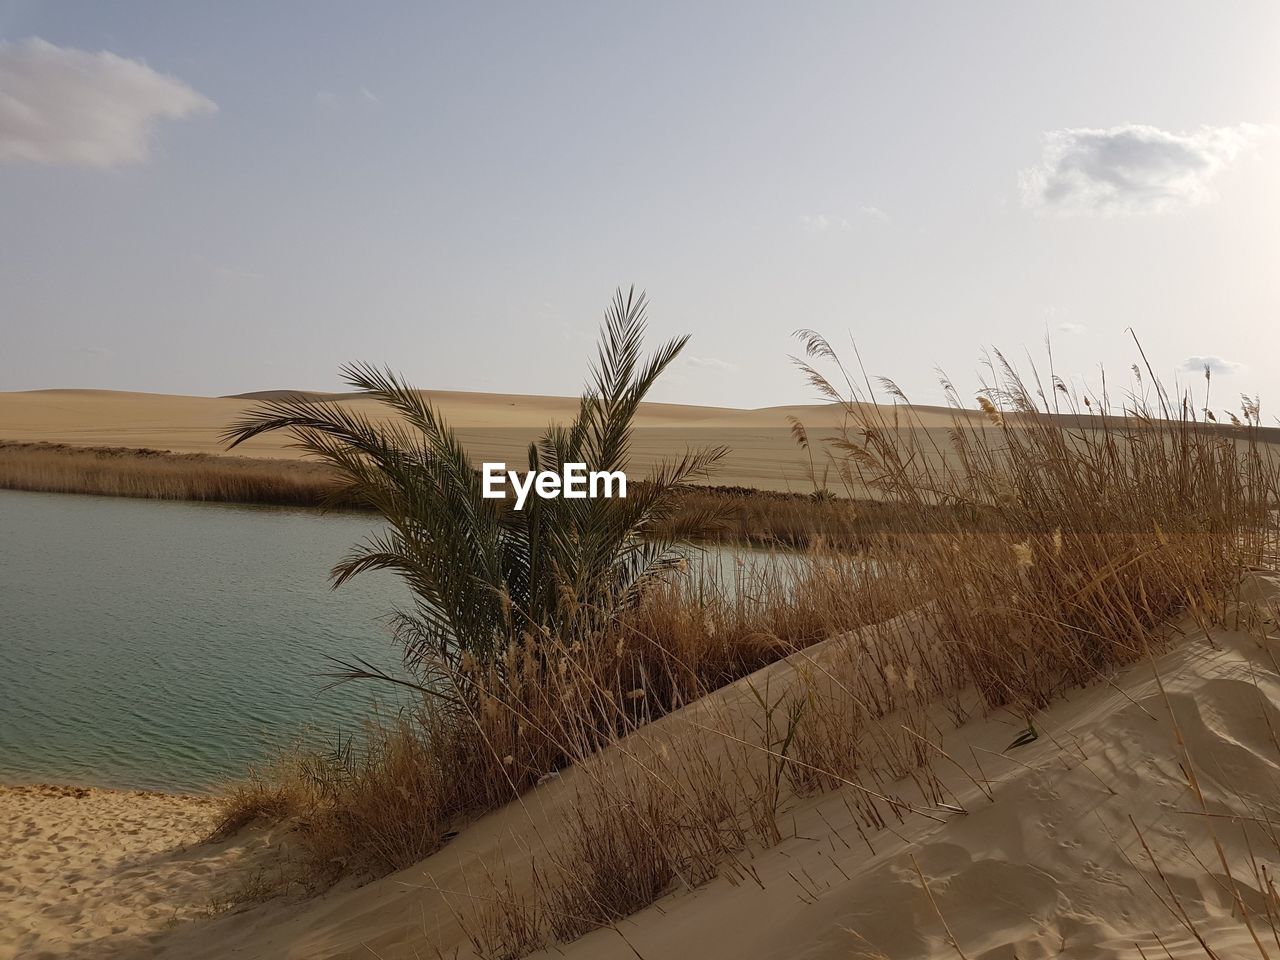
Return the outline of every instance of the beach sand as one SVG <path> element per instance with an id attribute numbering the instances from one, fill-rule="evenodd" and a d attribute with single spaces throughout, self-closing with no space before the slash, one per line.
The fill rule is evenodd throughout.
<path id="1" fill-rule="evenodd" d="M 229 841 L 206 843 L 213 807 L 210 798 L 96 788 L 30 785 L 0 787 L 0 957 L 30 960 L 53 958 L 128 958 L 150 955 L 174 929 L 230 908 L 247 893 L 263 864 L 278 864 L 285 854 L 269 833 L 251 830 Z"/>
<path id="2" fill-rule="evenodd" d="M 1221 843 L 1255 918 L 1267 908 L 1249 859 L 1274 872 L 1280 855 L 1261 827 L 1246 828 L 1225 813 L 1272 810 L 1280 768 L 1280 676 L 1276 664 L 1280 579 L 1258 575 L 1251 581 L 1252 609 L 1267 619 L 1267 637 L 1221 629 L 1208 636 L 1186 621 L 1184 638 L 1169 652 L 1056 702 L 1036 717 L 1039 740 L 1008 752 L 1024 721 L 1001 712 L 938 731 L 941 747 L 980 773 L 993 798 L 960 773 L 942 777 L 965 810 L 934 819 L 912 814 L 862 838 L 839 791 L 797 801 L 789 808 L 792 829 L 778 846 L 750 851 L 746 858 L 759 883 L 721 876 L 694 890 L 675 890 L 615 929 L 601 929 L 546 955 L 573 958 L 741 958 L 759 960 L 860 958 L 1007 960 L 1188 957 L 1205 955 L 1173 910 L 1173 898 L 1220 958 L 1259 956 L 1229 897 L 1213 838 Z M 199 910 L 265 863 L 260 835 L 220 845 L 192 846 L 204 807 L 190 800 L 97 792 L 81 797 L 28 789 L 0 793 L 7 832 L 2 954 L 16 946 L 21 957 L 293 958 L 297 960 L 399 960 L 471 954 L 452 911 L 467 909 L 465 891 L 483 889 L 477 863 L 520 868 L 573 796 L 575 771 L 571 770 L 469 826 L 440 852 L 412 868 L 366 885 L 299 902 L 244 903 L 206 919 Z M 747 701 L 742 681 L 644 729 L 646 738 L 673 736 L 685 718 Z M 1170 709 L 1187 744 L 1210 810 L 1224 819 L 1205 820 L 1188 785 Z M 753 678 L 780 690 L 796 673 L 784 660 Z M 815 659 L 837 653 L 839 637 L 809 651 Z"/>

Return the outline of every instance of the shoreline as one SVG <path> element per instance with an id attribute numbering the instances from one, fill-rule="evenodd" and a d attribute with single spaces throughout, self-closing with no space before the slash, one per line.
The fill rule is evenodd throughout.
<path id="1" fill-rule="evenodd" d="M 213 803 L 218 798 L 213 791 L 204 794 L 185 791 L 156 790 L 148 788 L 106 786 L 97 784 L 42 781 L 36 782 L 14 782 L 5 780 L 0 782 L 0 796 L 7 794 L 34 794 L 56 798 L 83 799 L 94 794 L 123 794 L 144 797 L 164 798 L 174 800 L 188 800 L 203 804 Z"/>
<path id="2" fill-rule="evenodd" d="M 198 801 L 212 801 L 217 799 L 218 791 L 211 788 L 207 792 L 173 789 L 159 789 L 105 784 L 85 781 L 41 780 L 22 781 L 0 777 L 0 794 L 7 792 L 32 792 L 39 791 L 77 793 L 82 796 L 95 792 L 139 795 Z"/>
<path id="3" fill-rule="evenodd" d="M 375 515 L 373 510 L 336 490 L 335 476 L 327 466 L 309 461 L 199 453 L 182 453 L 146 447 L 82 446 L 60 443 L 0 440 L 0 489 L 247 506 L 283 507 Z M 880 511 L 890 508 L 873 502 L 730 485 L 703 485 L 691 487 L 683 496 L 680 511 L 668 521 L 671 529 L 678 531 L 686 518 L 710 512 L 717 516 L 716 528 L 701 541 L 764 547 L 806 547 L 819 542 L 831 547 L 857 547 Z"/>

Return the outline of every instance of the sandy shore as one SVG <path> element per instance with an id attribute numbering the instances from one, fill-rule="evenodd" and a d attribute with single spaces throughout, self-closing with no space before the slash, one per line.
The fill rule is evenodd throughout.
<path id="1" fill-rule="evenodd" d="M 38 785 L 0 787 L 0 957 L 45 960 L 56 958 L 131 958 L 151 955 L 162 940 L 180 926 L 205 919 L 233 906 L 243 895 L 259 865 L 270 863 L 276 850 L 269 836 L 254 832 L 219 844 L 201 843 L 209 829 L 213 803 L 208 798 L 78 787 Z"/>

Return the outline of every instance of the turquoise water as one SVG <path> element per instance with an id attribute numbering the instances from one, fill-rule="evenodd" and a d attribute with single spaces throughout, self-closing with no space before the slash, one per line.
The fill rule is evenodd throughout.
<path id="1" fill-rule="evenodd" d="M 391 574 L 367 573 L 334 592 L 326 573 L 347 548 L 376 527 L 373 518 L 279 509 L 0 491 L 0 782 L 52 781 L 171 790 L 201 790 L 239 772 L 309 724 L 318 739 L 351 729 L 376 698 L 391 704 L 398 696 L 386 684 L 350 683 L 326 690 L 327 657 L 358 657 L 390 670 L 400 663 L 384 617 L 410 598 Z"/>
<path id="2" fill-rule="evenodd" d="M 399 671 L 399 657 L 386 622 L 389 613 L 412 602 L 408 591 L 392 574 L 368 573 L 333 591 L 327 573 L 337 559 L 378 525 L 374 517 L 296 510 L 0 490 L 0 782 L 60 782 L 184 791 L 208 789 L 287 744 L 305 728 L 314 741 L 331 743 L 358 725 L 376 703 L 391 711 L 403 703 L 403 688 L 370 681 L 331 686 L 329 657 L 363 660 L 392 673 Z M 750 589 L 750 569 L 759 562 L 784 573 L 794 558 L 729 549 L 692 550 L 692 576 L 704 575 L 728 589 Z"/>

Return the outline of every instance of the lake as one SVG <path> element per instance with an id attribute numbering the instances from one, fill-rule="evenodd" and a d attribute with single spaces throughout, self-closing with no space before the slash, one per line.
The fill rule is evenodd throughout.
<path id="1" fill-rule="evenodd" d="M 391 574 L 369 573 L 334 591 L 327 582 L 328 569 L 349 547 L 376 527 L 373 517 L 298 510 L 0 491 L 0 782 L 66 782 L 172 790 L 202 790 L 238 773 L 310 724 L 317 736 L 331 737 L 366 713 L 375 697 L 394 702 L 397 693 L 385 684 L 349 683 L 326 690 L 327 656 L 357 656 L 390 670 L 400 663 L 384 618 L 411 598 Z"/>
<path id="2" fill-rule="evenodd" d="M 55 782 L 198 792 L 236 775 L 309 729 L 309 737 L 329 743 L 355 727 L 377 702 L 393 711 L 402 701 L 403 689 L 372 681 L 331 685 L 326 657 L 357 658 L 394 673 L 401 663 L 386 621 L 389 613 L 412 602 L 408 590 L 389 572 L 364 573 L 336 591 L 329 588 L 328 570 L 351 546 L 379 526 L 372 516 L 299 510 L 0 490 L 0 782 Z M 706 554 L 710 574 L 730 584 L 749 560 L 779 557 L 712 549 Z"/>

